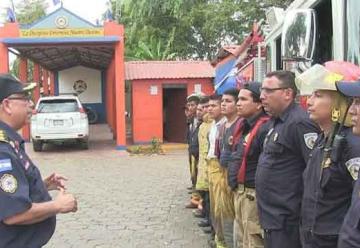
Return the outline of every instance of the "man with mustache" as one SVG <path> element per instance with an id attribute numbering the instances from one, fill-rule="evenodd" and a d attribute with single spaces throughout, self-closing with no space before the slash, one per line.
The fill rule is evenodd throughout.
<path id="1" fill-rule="evenodd" d="M 17 133 L 23 126 L 29 122 L 34 104 L 31 99 L 31 90 L 36 86 L 35 84 L 25 85 L 9 74 L 0 74 L 0 247 L 13 248 L 27 247 L 38 248 L 46 244 L 50 239 L 55 229 L 56 219 L 57 214 L 62 213 L 77 212 L 77 202 L 73 195 L 65 192 L 64 182 L 65 178 L 54 173 L 43 181 L 41 177 L 40 172 L 27 155 L 24 148 L 24 141 L 21 136 Z M 60 190 L 57 196 L 53 201 L 48 192 L 50 190 Z"/>
<path id="2" fill-rule="evenodd" d="M 265 111 L 271 116 L 269 123 L 270 129 L 266 136 L 262 154 L 260 155 L 256 173 L 255 184 L 261 226 L 264 230 L 264 243 L 266 248 L 300 248 L 301 246 L 299 231 L 300 210 L 303 187 L 302 173 L 305 168 L 311 149 L 319 131 L 318 127 L 310 120 L 307 114 L 295 101 L 297 90 L 295 83 L 295 77 L 293 73 L 288 71 L 276 71 L 267 74 L 262 85 L 260 98 Z"/>

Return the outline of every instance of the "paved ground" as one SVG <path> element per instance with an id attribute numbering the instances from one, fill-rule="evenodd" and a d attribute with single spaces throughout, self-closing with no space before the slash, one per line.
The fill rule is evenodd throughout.
<path id="1" fill-rule="evenodd" d="M 124 152 L 113 150 L 114 144 L 108 141 L 92 141 L 90 145 L 90 150 L 84 152 L 73 146 L 63 148 L 59 147 L 46 147 L 45 151 L 40 153 L 33 153 L 29 143 L 28 150 L 35 163 L 39 166 L 44 176 L 53 171 L 69 176 L 68 190 L 77 196 L 79 203 L 79 210 L 76 214 L 59 215 L 56 233 L 46 248 L 90 248 L 94 247 L 109 248 L 135 248 L 139 247 L 152 248 L 172 247 L 176 248 L 189 247 L 199 248 L 207 247 L 207 236 L 195 225 L 196 221 L 191 214 L 191 210 L 184 209 L 184 205 L 189 196 L 185 190 L 189 183 L 185 151 L 171 152 L 167 155 L 151 156 L 129 156 Z"/>

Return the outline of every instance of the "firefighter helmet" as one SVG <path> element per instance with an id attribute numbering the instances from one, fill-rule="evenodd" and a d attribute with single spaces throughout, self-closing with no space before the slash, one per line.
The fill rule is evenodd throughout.
<path id="1" fill-rule="evenodd" d="M 323 90 L 332 91 L 331 94 L 333 95 L 332 114 L 332 122 L 342 122 L 346 126 L 350 126 L 350 119 L 348 115 L 345 118 L 349 104 L 348 99 L 343 95 L 338 92 L 336 86 L 336 82 L 345 80 L 348 81 L 353 81 L 357 80 L 360 76 L 360 67 L 357 66 L 348 62 L 338 61 L 330 61 L 325 63 L 325 66 L 318 64 L 316 64 L 298 76 L 296 80 L 296 83 L 301 95 L 311 95 L 314 91 L 319 90 Z"/>

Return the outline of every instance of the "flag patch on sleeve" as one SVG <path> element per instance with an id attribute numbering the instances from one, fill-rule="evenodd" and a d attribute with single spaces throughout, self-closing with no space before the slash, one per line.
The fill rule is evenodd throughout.
<path id="1" fill-rule="evenodd" d="M 12 169 L 11 159 L 0 159 L 0 173 L 2 172 L 11 171 Z"/>

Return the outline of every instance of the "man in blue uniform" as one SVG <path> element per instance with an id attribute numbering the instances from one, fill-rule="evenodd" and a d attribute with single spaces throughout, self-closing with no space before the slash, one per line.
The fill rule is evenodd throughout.
<path id="1" fill-rule="evenodd" d="M 260 221 L 261 226 L 264 230 L 264 243 L 266 248 L 301 248 L 299 233 L 299 219 L 303 185 L 302 174 L 307 162 L 313 143 L 316 139 L 319 131 L 318 127 L 309 119 L 305 111 L 294 102 L 297 90 L 295 85 L 294 74 L 287 71 L 276 71 L 267 74 L 263 82 L 261 90 L 261 96 L 262 104 L 266 112 L 272 117 L 268 124 L 270 129 L 265 138 L 263 151 L 259 158 L 255 181 L 256 185 L 256 191 Z"/>
<path id="2" fill-rule="evenodd" d="M 17 132 L 28 122 L 31 115 L 33 104 L 29 94 L 35 85 L 26 85 L 22 84 L 15 78 L 8 74 L 0 74 L 0 248 L 37 248 L 41 247 L 47 243 L 55 230 L 56 214 L 60 213 L 75 212 L 77 209 L 77 203 L 73 195 L 65 193 L 64 182 L 65 178 L 54 173 L 43 181 L 38 169 L 32 162 L 24 150 L 24 141 Z M 47 190 L 59 190 L 59 193 L 54 201 L 51 198 Z"/>
<path id="3" fill-rule="evenodd" d="M 350 207 L 346 215 L 341 229 L 339 235 L 338 248 L 360 248 L 360 186 L 359 173 L 353 190 L 352 198 L 352 202 Z M 352 130 L 355 135 L 360 136 L 360 81 L 356 82 L 337 82 L 337 88 L 340 92 L 349 97 L 352 97 L 352 104 L 349 110 L 349 114 L 351 115 L 351 121 L 353 126 Z M 360 157 L 356 157 L 358 158 L 353 159 L 350 164 L 357 168 L 360 168 Z"/>
<path id="4" fill-rule="evenodd" d="M 358 166 L 352 162 L 360 157 L 360 138 L 353 135 L 350 128 L 351 124 L 349 116 L 347 114 L 348 103 L 347 99 L 336 90 L 335 82 L 342 79 L 345 75 L 347 69 L 346 65 L 338 71 L 333 71 L 332 67 L 333 61 L 325 62 L 325 66 L 316 64 L 297 77 L 298 86 L 302 95 L 310 95 L 307 101 L 308 111 L 310 119 L 317 123 L 321 129 L 321 131 L 312 151 L 303 175 L 304 181 L 304 191 L 302 203 L 301 220 L 301 233 L 304 248 L 333 247 L 337 246 L 339 231 L 347 211 L 350 205 L 353 186 L 353 181 L 357 176 Z"/>

